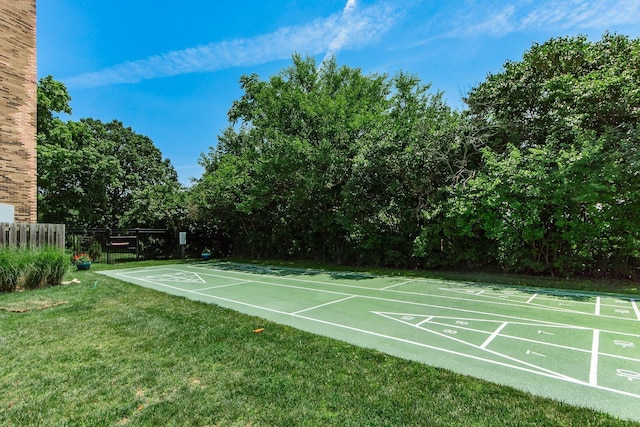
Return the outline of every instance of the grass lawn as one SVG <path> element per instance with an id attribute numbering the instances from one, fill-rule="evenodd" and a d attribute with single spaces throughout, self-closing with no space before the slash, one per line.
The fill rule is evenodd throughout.
<path id="1" fill-rule="evenodd" d="M 529 395 L 524 392 L 378 353 L 214 306 L 160 293 L 96 274 L 94 269 L 109 267 L 95 263 L 87 272 L 70 271 L 64 278 L 82 282 L 39 290 L 0 295 L 0 426 L 46 425 L 101 426 L 171 425 L 180 426 L 345 426 L 410 425 L 433 426 L 535 425 L 610 426 L 639 424 L 615 419 L 608 415 Z M 252 332 L 263 327 L 263 333 Z"/>

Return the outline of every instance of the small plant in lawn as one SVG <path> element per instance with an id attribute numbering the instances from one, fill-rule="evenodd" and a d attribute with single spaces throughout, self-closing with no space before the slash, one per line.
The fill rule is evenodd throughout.
<path id="1" fill-rule="evenodd" d="M 86 254 L 79 254 L 76 259 L 76 263 L 82 263 L 91 262 L 91 260 L 92 260 L 90 256 Z"/>

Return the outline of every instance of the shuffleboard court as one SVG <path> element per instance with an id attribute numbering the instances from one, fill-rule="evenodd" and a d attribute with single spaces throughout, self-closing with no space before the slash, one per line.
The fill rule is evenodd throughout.
<path id="1" fill-rule="evenodd" d="M 614 295 L 504 286 L 430 279 L 377 276 L 363 274 L 211 262 L 105 271 L 100 273 L 135 284 L 200 301 L 212 303 L 266 319 L 416 361 L 518 388 L 539 395 L 607 412 L 619 417 L 640 421 L 640 301 L 634 296 Z"/>

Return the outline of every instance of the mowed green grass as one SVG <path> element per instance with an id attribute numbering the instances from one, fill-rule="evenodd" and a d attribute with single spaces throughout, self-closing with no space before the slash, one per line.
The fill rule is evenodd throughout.
<path id="1" fill-rule="evenodd" d="M 157 292 L 90 272 L 68 272 L 66 279 L 78 278 L 82 283 L 0 296 L 0 426 L 119 426 L 398 426 L 573 425 L 621 426 L 638 424 L 587 409 L 574 407 L 509 388 L 394 357 L 272 323 L 226 309 Z"/>

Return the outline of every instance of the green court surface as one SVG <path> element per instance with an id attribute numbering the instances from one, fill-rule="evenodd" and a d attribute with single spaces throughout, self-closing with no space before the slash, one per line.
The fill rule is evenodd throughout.
<path id="1" fill-rule="evenodd" d="M 416 361 L 518 388 L 532 393 L 607 412 L 619 417 L 640 420 L 640 302 L 631 296 L 587 293 L 427 279 L 375 276 L 365 274 L 255 266 L 233 263 L 201 263 L 106 271 L 100 273 L 128 282 L 196 300 L 212 303 L 266 319 Z"/>

